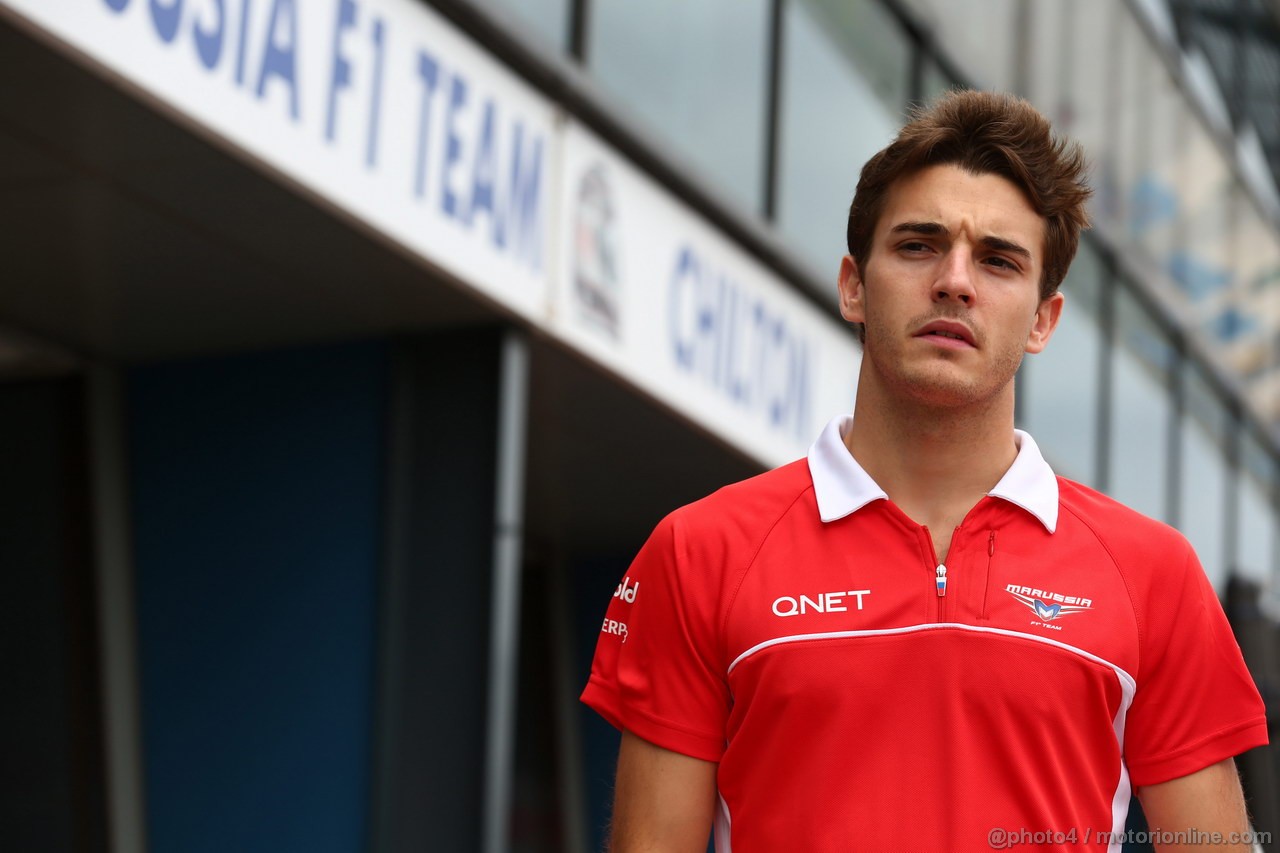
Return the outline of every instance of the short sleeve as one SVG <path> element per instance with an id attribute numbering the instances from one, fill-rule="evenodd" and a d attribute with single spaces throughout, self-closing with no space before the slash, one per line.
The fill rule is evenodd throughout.
<path id="1" fill-rule="evenodd" d="M 1172 560 L 1157 576 L 1144 607 L 1137 688 L 1124 731 L 1125 755 L 1133 785 L 1153 785 L 1184 776 L 1268 742 L 1264 707 L 1220 604 L 1193 551 L 1186 545 L 1183 561 Z"/>
<path id="2" fill-rule="evenodd" d="M 725 747 L 725 726 L 730 703 L 727 684 L 717 660 L 715 632 L 718 603 L 714 567 L 685 565 L 674 516 L 667 516 L 652 533 L 616 589 L 602 623 L 590 678 L 581 699 L 616 727 L 669 750 L 710 761 L 719 761 Z"/>

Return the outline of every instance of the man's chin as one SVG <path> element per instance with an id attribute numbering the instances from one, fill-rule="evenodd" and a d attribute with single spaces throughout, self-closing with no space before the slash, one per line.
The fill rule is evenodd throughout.
<path id="1" fill-rule="evenodd" d="M 988 402 L 999 393 L 999 386 L 993 386 L 989 381 L 989 377 L 983 377 L 979 380 L 969 376 L 952 375 L 944 371 L 931 371 L 926 375 L 906 376 L 899 389 L 905 396 L 920 404 L 938 408 L 964 408 Z"/>

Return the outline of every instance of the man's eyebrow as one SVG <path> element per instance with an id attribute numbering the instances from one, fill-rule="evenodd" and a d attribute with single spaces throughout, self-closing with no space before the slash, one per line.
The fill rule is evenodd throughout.
<path id="1" fill-rule="evenodd" d="M 1008 253 L 1017 255 L 1023 258 L 1027 261 L 1031 261 L 1031 254 L 1029 250 L 1022 246 L 1009 240 L 1003 238 L 992 236 L 981 238 L 981 243 L 987 248 Z"/>
<path id="2" fill-rule="evenodd" d="M 904 222 L 892 227 L 890 233 L 915 233 L 927 235 L 946 235 L 948 232 L 945 226 L 937 222 Z"/>

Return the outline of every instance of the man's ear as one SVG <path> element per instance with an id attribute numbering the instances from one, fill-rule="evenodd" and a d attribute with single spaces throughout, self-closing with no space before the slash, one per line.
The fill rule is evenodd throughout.
<path id="1" fill-rule="evenodd" d="M 865 323 L 865 291 L 861 273 L 855 260 L 851 255 L 845 255 L 841 261 L 838 280 L 840 313 L 845 320 L 852 323 Z"/>
<path id="2" fill-rule="evenodd" d="M 1057 327 L 1065 300 L 1064 295 L 1060 292 L 1056 292 L 1047 298 L 1041 301 L 1036 311 L 1033 322 L 1025 347 L 1025 352 L 1035 354 L 1044 350 Z"/>

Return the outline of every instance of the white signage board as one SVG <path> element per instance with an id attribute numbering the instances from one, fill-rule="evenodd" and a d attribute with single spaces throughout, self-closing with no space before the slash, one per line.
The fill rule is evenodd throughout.
<path id="1" fill-rule="evenodd" d="M 778 464 L 803 454 L 828 417 L 851 410 L 860 351 L 845 329 L 580 126 L 557 118 L 556 107 L 424 4 L 412 0 L 0 0 L 7 7 L 206 129 L 395 240 L 553 335 L 764 464 Z"/>
<path id="2" fill-rule="evenodd" d="M 556 231 L 560 256 L 549 325 L 553 333 L 648 393 L 768 466 L 801 457 L 830 417 L 852 411 L 861 350 L 834 311 L 825 313 L 573 121 L 565 127 Z"/>
<path id="3" fill-rule="evenodd" d="M 547 298 L 550 199 L 552 189 L 553 106 L 423 3 L 412 0 L 0 0 L 3 4 L 191 119 L 521 314 L 541 314 Z"/>

